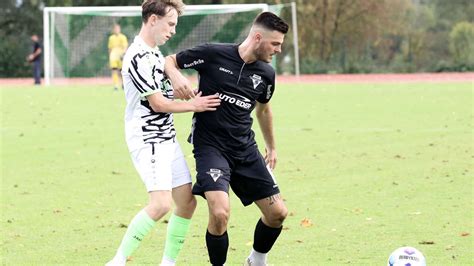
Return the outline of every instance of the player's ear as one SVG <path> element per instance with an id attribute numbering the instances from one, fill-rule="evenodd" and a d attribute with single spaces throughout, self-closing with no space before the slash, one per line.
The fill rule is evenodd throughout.
<path id="1" fill-rule="evenodd" d="M 151 15 L 150 15 L 149 19 L 151 26 L 154 26 L 156 23 L 157 19 L 157 15 L 153 14 Z"/>
<path id="2" fill-rule="evenodd" d="M 262 38 L 262 34 L 260 32 L 256 32 L 254 36 L 256 42 L 259 43 L 260 42 Z"/>

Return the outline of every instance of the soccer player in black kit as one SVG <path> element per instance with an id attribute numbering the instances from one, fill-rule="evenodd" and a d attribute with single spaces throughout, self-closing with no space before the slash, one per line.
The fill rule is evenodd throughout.
<path id="1" fill-rule="evenodd" d="M 193 188 L 193 194 L 201 195 L 208 201 L 209 219 L 206 235 L 206 242 L 211 265 L 223 265 L 226 260 L 229 243 L 227 232 L 227 224 L 230 212 L 229 197 L 229 185 L 245 206 L 255 203 L 261 211 L 262 216 L 257 222 L 255 229 L 253 247 L 244 264 L 249 265 L 266 265 L 267 255 L 281 232 L 283 222 L 288 212 L 272 173 L 277 160 L 272 121 L 272 113 L 269 103 L 275 89 L 275 72 L 270 63 L 273 55 L 281 52 L 281 48 L 288 26 L 282 19 L 270 12 L 263 12 L 257 16 L 246 39 L 240 44 L 203 44 L 167 57 L 165 70 L 175 89 L 175 95 L 185 99 L 194 96 L 190 82 L 180 73 L 178 69 L 195 69 L 199 75 L 199 90 L 204 95 L 218 94 L 222 104 L 213 112 L 194 113 L 192 128 L 189 140 L 194 146 L 197 173 L 196 182 Z M 266 154 L 264 158 L 258 150 L 252 129 L 251 111 L 256 108 L 256 114 L 265 142 Z"/>

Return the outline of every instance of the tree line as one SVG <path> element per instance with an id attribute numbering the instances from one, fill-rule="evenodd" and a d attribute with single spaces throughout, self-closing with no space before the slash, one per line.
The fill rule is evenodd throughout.
<path id="1" fill-rule="evenodd" d="M 309 0 L 293 0 L 297 5 L 298 32 L 300 63 L 301 73 L 358 73 L 411 72 L 474 71 L 474 2 L 470 0 Z M 5 0 L 0 3 L 0 36 L 2 40 L 0 44 L 0 77 L 13 77 L 30 76 L 30 68 L 25 59 L 32 48 L 29 38 L 32 33 L 42 34 L 42 8 L 46 6 L 133 6 L 140 5 L 142 1 L 110 0 Z M 282 56 L 279 55 L 277 64 L 279 72 L 293 72 L 292 32 L 289 31 Z M 183 0 L 187 4 L 226 4 L 249 3 L 288 4 L 291 0 Z M 289 5 L 285 5 L 280 10 L 283 17 L 291 24 L 291 14 Z"/>

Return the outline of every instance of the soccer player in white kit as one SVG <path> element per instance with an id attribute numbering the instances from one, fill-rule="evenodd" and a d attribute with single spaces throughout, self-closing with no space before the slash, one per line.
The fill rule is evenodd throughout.
<path id="1" fill-rule="evenodd" d="M 125 265 L 127 259 L 138 247 L 146 234 L 152 229 L 156 222 L 170 211 L 172 202 L 175 202 L 176 207 L 169 220 L 164 251 L 161 265 L 174 265 L 178 254 L 183 245 L 186 234 L 189 228 L 190 220 L 196 206 L 196 201 L 191 192 L 191 177 L 181 149 L 177 142 L 172 113 L 214 111 L 220 103 L 217 95 L 213 95 L 202 97 L 200 93 L 196 94 L 194 98 L 189 101 L 174 101 L 173 88 L 164 73 L 164 67 L 165 59 L 157 46 L 162 45 L 174 35 L 179 16 L 185 7 L 181 0 L 145 0 L 142 5 L 142 27 L 124 56 L 122 72 L 126 101 L 125 126 L 126 140 L 134 165 L 144 183 L 149 195 L 149 201 L 146 207 L 137 213 L 130 223 L 115 256 L 107 265 Z"/>

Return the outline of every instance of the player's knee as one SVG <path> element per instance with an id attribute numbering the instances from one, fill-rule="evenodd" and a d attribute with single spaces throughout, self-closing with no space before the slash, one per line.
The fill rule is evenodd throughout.
<path id="1" fill-rule="evenodd" d="M 229 210 L 223 209 L 225 208 L 219 208 L 221 209 L 213 210 L 211 212 L 211 220 L 215 227 L 218 228 L 226 228 L 229 217 Z"/>
<path id="2" fill-rule="evenodd" d="M 149 204 L 149 208 L 151 212 L 152 219 L 158 218 L 158 219 L 163 216 L 169 212 L 170 212 L 171 208 L 172 207 L 170 202 L 162 202 L 158 203 L 151 203 Z"/>
<path id="3" fill-rule="evenodd" d="M 211 217 L 210 221 L 209 219 L 209 224 L 208 229 L 211 234 L 216 235 L 220 235 L 224 234 L 227 230 L 228 216 L 227 216 L 223 214 L 218 214 L 216 215 Z"/>
<path id="4" fill-rule="evenodd" d="M 190 200 L 187 205 L 189 209 L 193 211 L 195 210 L 197 205 L 197 201 L 195 197 L 193 196 Z"/>
<path id="5" fill-rule="evenodd" d="M 190 197 L 189 200 L 186 201 L 177 205 L 177 209 L 179 209 L 184 212 L 192 214 L 196 208 L 197 204 L 197 202 L 194 196 L 192 197 Z"/>
<path id="6" fill-rule="evenodd" d="M 287 210 L 286 206 L 282 206 L 281 210 L 280 210 L 278 219 L 282 224 L 283 222 L 286 218 L 288 214 L 288 208 Z"/>
<path id="7" fill-rule="evenodd" d="M 283 224 L 283 223 L 286 218 L 288 214 L 288 209 L 285 207 L 287 206 L 282 205 L 282 206 L 274 211 L 271 215 L 271 219 L 274 224 L 279 226 L 279 225 Z"/>

